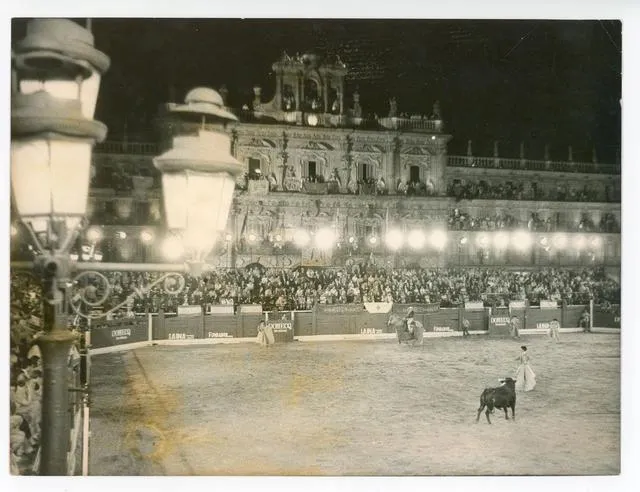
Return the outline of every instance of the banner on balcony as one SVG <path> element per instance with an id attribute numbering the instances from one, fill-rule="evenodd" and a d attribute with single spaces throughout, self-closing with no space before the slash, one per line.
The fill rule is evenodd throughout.
<path id="1" fill-rule="evenodd" d="M 245 314 L 261 314 L 262 312 L 262 305 L 258 304 L 250 304 L 248 305 L 240 305 L 239 308 L 239 312 Z"/>
<path id="2" fill-rule="evenodd" d="M 470 302 L 465 302 L 464 306 L 466 310 L 480 310 L 484 309 L 484 305 L 482 301 L 474 301 Z"/>
<path id="3" fill-rule="evenodd" d="M 323 313 L 340 314 L 352 314 L 361 313 L 365 311 L 363 304 L 345 304 L 337 305 L 317 304 L 316 307 L 317 312 Z"/>
<path id="4" fill-rule="evenodd" d="M 207 308 L 207 314 L 234 314 L 234 303 L 228 304 L 221 304 L 209 305 Z"/>
<path id="5" fill-rule="evenodd" d="M 378 314 L 379 313 L 386 313 L 390 312 L 393 306 L 393 302 L 365 302 L 364 305 L 368 313 Z"/>
<path id="6" fill-rule="evenodd" d="M 558 303 L 557 301 L 547 300 L 540 300 L 540 308 L 543 309 L 558 308 Z"/>
<path id="7" fill-rule="evenodd" d="M 202 309 L 200 305 L 181 305 L 183 306 L 178 306 L 177 311 L 178 316 L 189 315 L 199 315 L 202 313 Z"/>

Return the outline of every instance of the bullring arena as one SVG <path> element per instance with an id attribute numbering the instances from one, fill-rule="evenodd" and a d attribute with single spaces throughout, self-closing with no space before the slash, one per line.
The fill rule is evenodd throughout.
<path id="1" fill-rule="evenodd" d="M 93 356 L 90 466 L 92 475 L 577 475 L 617 474 L 620 470 L 620 339 L 618 334 L 563 333 L 559 344 L 542 334 L 523 334 L 520 340 L 490 338 L 485 335 L 426 337 L 422 346 L 398 345 L 395 339 L 374 334 L 360 341 L 298 341 L 266 348 L 250 342 L 235 344 L 150 346 Z M 538 381 L 535 391 L 517 394 L 516 421 L 505 421 L 500 409 L 492 417 L 493 425 L 475 421 L 479 395 L 485 386 L 496 386 L 498 378 L 514 374 L 520 344 L 528 344 Z"/>
<path id="2" fill-rule="evenodd" d="M 12 80 L 10 299 L 10 470 L 13 475 L 314 475 L 618 475 L 621 468 L 621 373 L 621 23 L 617 21 L 306 20 L 13 19 Z"/>

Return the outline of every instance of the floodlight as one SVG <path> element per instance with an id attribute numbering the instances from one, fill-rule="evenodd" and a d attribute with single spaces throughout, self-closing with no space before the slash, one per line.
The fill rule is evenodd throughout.
<path id="1" fill-rule="evenodd" d="M 521 251 L 525 251 L 531 247 L 532 243 L 532 239 L 531 235 L 528 231 L 522 230 L 518 230 L 513 234 L 512 239 L 512 243 L 515 249 Z"/>
<path id="2" fill-rule="evenodd" d="M 413 230 L 408 234 L 407 241 L 410 247 L 414 249 L 420 249 L 425 246 L 426 239 L 425 235 L 422 231 L 418 230 Z"/>
<path id="3" fill-rule="evenodd" d="M 308 232 L 303 229 L 299 229 L 295 231 L 293 238 L 295 244 L 299 247 L 305 247 L 310 241 L 310 236 Z"/>
<path id="4" fill-rule="evenodd" d="M 490 242 L 489 238 L 487 234 L 484 233 L 477 236 L 476 242 L 479 247 L 484 248 L 488 247 L 488 246 Z"/>
<path id="5" fill-rule="evenodd" d="M 573 243 L 574 247 L 579 251 L 583 249 L 586 245 L 586 239 L 584 235 L 579 234 L 575 236 Z"/>
<path id="6" fill-rule="evenodd" d="M 91 227 L 87 232 L 86 236 L 88 240 L 94 243 L 95 243 L 101 240 L 103 236 L 102 231 L 100 228 L 96 227 Z"/>
<path id="7" fill-rule="evenodd" d="M 162 247 L 162 251 L 165 257 L 170 260 L 176 260 L 180 258 L 184 253 L 184 246 L 181 241 L 179 237 L 171 236 L 166 238 L 164 242 Z"/>
<path id="8" fill-rule="evenodd" d="M 441 250 L 445 247 L 448 240 L 446 232 L 440 229 L 436 229 L 431 233 L 430 238 L 430 242 L 433 247 L 439 250 Z"/>
<path id="9" fill-rule="evenodd" d="M 564 234 L 560 233 L 553 235 L 553 245 L 558 249 L 563 249 L 566 247 L 567 243 L 567 236 Z"/>
<path id="10" fill-rule="evenodd" d="M 597 249 L 601 247 L 602 247 L 603 242 L 601 237 L 599 236 L 593 236 L 591 239 L 590 243 L 592 247 Z"/>
<path id="11" fill-rule="evenodd" d="M 493 240 L 494 246 L 499 250 L 507 249 L 506 248 L 509 243 L 509 234 L 503 231 L 500 231 L 494 234 Z"/>
<path id="12" fill-rule="evenodd" d="M 152 242 L 154 238 L 154 236 L 152 232 L 147 230 L 143 230 L 140 235 L 140 237 L 143 243 L 148 244 Z"/>
<path id="13" fill-rule="evenodd" d="M 403 236 L 401 232 L 397 229 L 393 229 L 388 231 L 386 235 L 385 240 L 387 247 L 393 251 L 396 251 L 401 248 L 403 241 Z"/>
<path id="14" fill-rule="evenodd" d="M 333 229 L 324 227 L 318 230 L 315 239 L 316 245 L 319 249 L 323 250 L 327 250 L 332 248 L 336 240 L 336 235 Z"/>

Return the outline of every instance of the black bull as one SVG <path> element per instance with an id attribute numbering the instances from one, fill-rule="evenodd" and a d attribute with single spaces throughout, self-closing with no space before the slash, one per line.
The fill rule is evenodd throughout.
<path id="1" fill-rule="evenodd" d="M 505 419 L 509 419 L 507 410 L 511 407 L 512 413 L 512 418 L 515 422 L 515 412 L 516 400 L 515 381 L 511 378 L 505 378 L 501 386 L 494 388 L 486 388 L 482 393 L 480 397 L 480 406 L 477 413 L 476 421 L 478 423 L 482 410 L 486 407 L 485 415 L 489 424 L 491 424 L 489 414 L 493 412 L 494 408 L 504 409 Z"/>

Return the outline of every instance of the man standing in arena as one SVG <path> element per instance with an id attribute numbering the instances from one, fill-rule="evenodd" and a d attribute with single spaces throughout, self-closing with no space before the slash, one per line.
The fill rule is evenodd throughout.
<path id="1" fill-rule="evenodd" d="M 405 318 L 405 328 L 409 333 L 413 334 L 414 330 L 414 311 L 412 307 L 407 308 L 407 314 Z"/>
<path id="2" fill-rule="evenodd" d="M 590 325 L 590 316 L 589 309 L 585 308 L 582 313 L 579 322 L 579 327 L 581 327 L 582 328 L 584 333 L 588 333 L 591 332 Z"/>
<path id="3" fill-rule="evenodd" d="M 551 338 L 557 342 L 559 342 L 559 332 L 560 324 L 558 320 L 557 319 L 553 319 L 550 323 L 549 335 Z"/>
<path id="4" fill-rule="evenodd" d="M 514 316 L 511 317 L 510 322 L 510 329 L 512 338 L 517 339 L 519 339 L 519 321 L 518 317 L 514 315 Z"/>
<path id="5" fill-rule="evenodd" d="M 470 326 L 470 323 L 468 319 L 466 318 L 464 318 L 462 322 L 462 335 L 463 337 L 467 337 L 470 336 L 469 330 Z"/>

